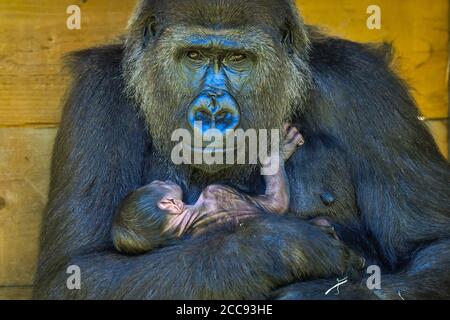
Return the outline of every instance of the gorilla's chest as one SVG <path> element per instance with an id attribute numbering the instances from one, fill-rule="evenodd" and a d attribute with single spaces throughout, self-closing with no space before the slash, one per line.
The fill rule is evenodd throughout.
<path id="1" fill-rule="evenodd" d="M 289 161 L 286 166 L 286 171 L 289 178 L 291 195 L 290 208 L 292 214 L 304 217 L 330 216 L 338 218 L 357 215 L 355 192 L 348 163 L 342 154 L 335 150 L 307 143 L 304 147 L 297 152 Z"/>

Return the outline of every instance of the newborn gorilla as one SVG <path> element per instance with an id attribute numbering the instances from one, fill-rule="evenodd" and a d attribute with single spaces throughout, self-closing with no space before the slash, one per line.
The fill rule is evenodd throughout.
<path id="1" fill-rule="evenodd" d="M 285 170 L 284 164 L 304 142 L 303 137 L 296 128 L 286 125 L 280 148 L 280 153 L 273 153 L 263 166 L 268 166 L 274 161 L 279 160 L 279 171 L 274 175 L 264 175 L 266 186 L 265 195 L 249 196 L 229 187 L 220 185 L 211 185 L 204 190 L 195 204 L 191 206 L 183 204 L 183 194 L 181 188 L 173 182 L 154 181 L 131 195 L 124 202 L 115 217 L 112 231 L 114 244 L 117 250 L 130 254 L 137 254 L 147 252 L 183 235 L 187 232 L 197 233 L 206 225 L 213 223 L 238 223 L 244 219 L 263 213 L 280 214 L 285 214 L 289 207 L 289 187 Z M 322 227 L 326 230 L 332 230 L 324 219 L 314 220 L 315 224 Z"/>

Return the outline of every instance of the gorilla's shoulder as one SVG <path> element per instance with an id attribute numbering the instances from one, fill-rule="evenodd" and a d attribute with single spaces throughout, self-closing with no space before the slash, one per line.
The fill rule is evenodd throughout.
<path id="1" fill-rule="evenodd" d="M 391 43 L 359 43 L 344 39 L 325 35 L 315 30 L 311 32 L 311 41 L 310 62 L 313 69 L 317 72 L 327 72 L 334 70 L 333 74 L 346 74 L 350 73 L 357 77 L 360 74 L 367 75 L 368 72 L 375 71 L 389 70 L 392 64 L 394 53 Z"/>
<path id="2" fill-rule="evenodd" d="M 64 58 L 65 66 L 69 72 L 72 80 L 69 84 L 68 89 L 69 94 L 66 106 L 66 109 L 82 111 L 91 110 L 96 110 L 98 117 L 112 114 L 114 108 L 120 109 L 122 114 L 126 108 L 130 103 L 124 93 L 125 87 L 125 83 L 122 70 L 122 63 L 124 51 L 123 45 L 119 44 L 111 44 L 82 50 L 70 53 Z"/>
<path id="3" fill-rule="evenodd" d="M 85 49 L 67 54 L 64 58 L 65 65 L 74 76 L 79 76 L 88 75 L 93 76 L 96 74 L 101 75 L 108 74 L 108 75 L 121 73 L 121 66 L 124 50 L 124 46 L 122 43 L 118 43 Z"/>
<path id="4" fill-rule="evenodd" d="M 387 113 L 390 105 L 396 105 L 397 112 L 401 109 L 408 113 L 417 113 L 410 92 L 409 86 L 397 73 L 393 62 L 394 51 L 391 45 L 387 43 L 374 44 L 370 43 L 359 43 L 344 39 L 329 36 L 313 32 L 311 38 L 310 62 L 315 89 L 315 98 L 318 103 L 322 101 L 329 105 L 334 105 L 343 113 L 345 109 L 349 112 L 372 112 L 381 108 L 380 101 L 386 101 L 386 96 L 390 102 L 386 104 Z"/>

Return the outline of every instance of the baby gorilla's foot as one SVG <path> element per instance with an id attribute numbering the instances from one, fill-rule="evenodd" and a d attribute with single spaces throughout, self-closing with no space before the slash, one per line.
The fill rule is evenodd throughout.
<path id="1" fill-rule="evenodd" d="M 287 161 L 294 153 L 298 147 L 303 145 L 304 141 L 303 137 L 296 127 L 294 127 L 289 124 L 285 124 L 283 128 L 283 136 L 280 147 L 280 154 L 283 160 Z"/>

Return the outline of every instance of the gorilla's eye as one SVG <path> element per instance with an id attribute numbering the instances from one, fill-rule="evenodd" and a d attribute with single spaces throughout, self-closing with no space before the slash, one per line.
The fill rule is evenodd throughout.
<path id="1" fill-rule="evenodd" d="M 192 50 L 193 51 L 188 51 L 186 55 L 189 59 L 196 61 L 198 61 L 202 60 L 202 56 L 200 52 Z"/>
<path id="2" fill-rule="evenodd" d="M 245 54 L 241 54 L 240 53 L 236 54 L 233 54 L 228 57 L 228 61 L 231 62 L 235 63 L 242 62 L 247 58 Z"/>

